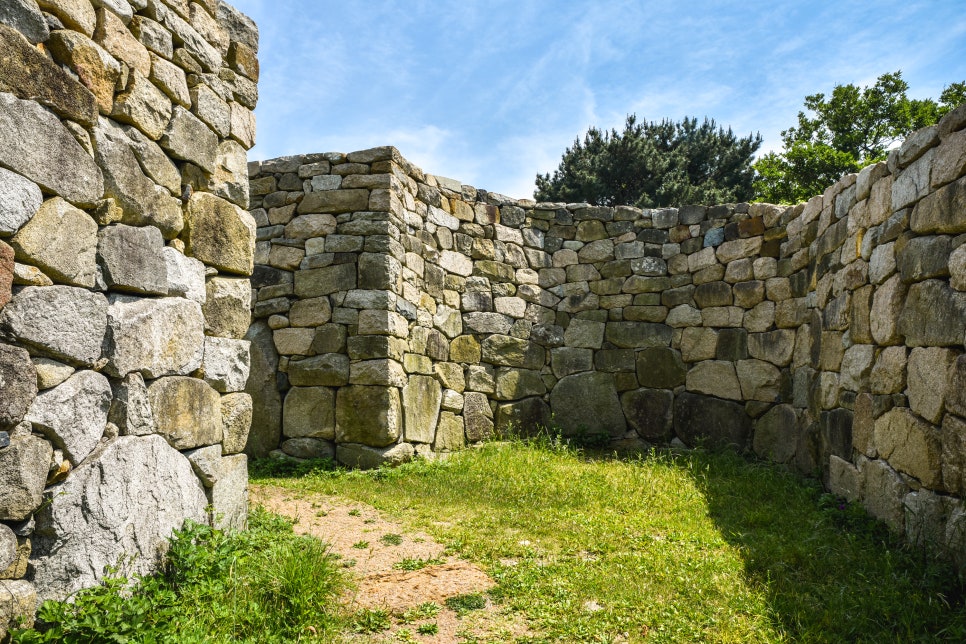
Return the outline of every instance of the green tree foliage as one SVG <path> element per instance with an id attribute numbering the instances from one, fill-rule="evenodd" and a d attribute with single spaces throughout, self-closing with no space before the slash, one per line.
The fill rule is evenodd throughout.
<path id="1" fill-rule="evenodd" d="M 884 159 L 891 147 L 917 129 L 936 123 L 943 115 L 966 100 L 966 82 L 954 83 L 943 90 L 938 102 L 931 99 L 911 99 L 907 97 L 908 84 L 901 78 L 901 71 L 881 75 L 871 87 L 860 88 L 852 84 L 835 86 L 830 96 L 820 93 L 805 97 L 806 112 L 799 112 L 797 125 L 782 132 L 784 152 L 764 154 L 753 166 L 759 175 L 754 185 L 759 199 L 786 204 L 802 201 L 820 193 L 842 175 Z"/>
<path id="2" fill-rule="evenodd" d="M 623 132 L 601 130 L 591 126 L 581 143 L 579 138 L 565 151 L 557 171 L 537 176 L 535 198 L 539 201 L 586 202 L 596 205 L 632 205 L 640 207 L 656 207 L 745 201 L 752 198 L 754 173 L 750 164 L 763 139 L 757 134 L 741 138 L 706 118 L 700 124 L 696 118 L 684 118 L 679 124 L 666 119 L 660 122 L 638 122 L 636 115 L 628 115 Z"/>

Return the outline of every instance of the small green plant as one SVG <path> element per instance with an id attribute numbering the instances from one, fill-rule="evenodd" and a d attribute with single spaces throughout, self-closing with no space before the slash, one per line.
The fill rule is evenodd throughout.
<path id="1" fill-rule="evenodd" d="M 423 558 L 405 558 L 393 564 L 393 568 L 398 570 L 413 571 L 420 570 L 429 566 L 438 565 L 443 564 L 443 559 L 436 557 L 438 558 L 421 559 Z"/>
<path id="2" fill-rule="evenodd" d="M 416 607 L 406 610 L 401 617 L 401 621 L 408 624 L 426 619 L 430 619 L 436 617 L 442 609 L 436 602 L 425 602 Z"/>
<path id="3" fill-rule="evenodd" d="M 358 633 L 373 633 L 388 630 L 391 626 L 391 620 L 389 612 L 384 610 L 372 609 L 363 609 L 356 613 L 352 622 L 354 631 Z"/>
<path id="4" fill-rule="evenodd" d="M 479 610 L 486 607 L 486 599 L 482 593 L 472 593 L 453 596 L 446 599 L 445 602 L 446 606 L 457 613 L 457 616 L 462 616 L 473 610 Z"/>
<path id="5" fill-rule="evenodd" d="M 438 624 L 434 622 L 430 622 L 422 624 L 417 627 L 417 633 L 424 635 L 434 635 L 438 634 L 439 630 Z"/>
<path id="6" fill-rule="evenodd" d="M 390 545 L 395 546 L 399 545 L 404 541 L 401 535 L 394 533 L 388 533 L 380 536 L 380 542 L 388 546 Z"/>
<path id="7" fill-rule="evenodd" d="M 350 516 L 360 516 L 361 512 L 357 509 L 353 509 L 348 512 L 349 517 Z"/>
<path id="8" fill-rule="evenodd" d="M 352 544 L 352 548 L 363 550 L 369 548 L 371 542 L 363 540 L 361 540 Z"/>

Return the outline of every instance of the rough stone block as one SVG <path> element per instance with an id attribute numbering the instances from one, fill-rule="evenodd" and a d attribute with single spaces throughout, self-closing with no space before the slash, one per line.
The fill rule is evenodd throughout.
<path id="1" fill-rule="evenodd" d="M 37 429 L 44 433 L 76 465 L 85 459 L 97 445 L 104 432 L 111 404 L 112 392 L 109 381 L 101 374 L 91 371 L 79 371 L 60 385 L 39 394 L 28 411 L 26 418 Z"/>
<path id="2" fill-rule="evenodd" d="M 200 367 L 204 349 L 204 324 L 201 307 L 197 303 L 181 298 L 138 298 L 131 296 L 114 296 L 107 312 L 109 333 L 105 346 L 105 356 L 108 360 L 107 371 L 115 377 L 120 377 L 137 370 L 150 379 L 168 375 L 187 375 Z"/>
<path id="3" fill-rule="evenodd" d="M 222 271 L 244 275 L 252 275 L 256 230 L 255 222 L 251 215 L 230 202 L 206 193 L 196 192 L 190 197 L 185 213 L 185 227 L 184 238 L 188 254 Z"/>
<path id="4" fill-rule="evenodd" d="M 27 351 L 21 348 L 0 344 L 0 383 L 3 389 L 3 395 L 0 399 L 0 427 L 7 427 L 16 425 L 21 421 L 37 395 L 38 389 L 37 371 Z"/>
<path id="5" fill-rule="evenodd" d="M 121 291 L 128 291 L 151 294 L 167 295 L 169 291 L 167 276 L 167 264 L 163 253 L 164 241 L 159 229 L 153 226 L 143 227 L 134 227 L 118 224 L 101 229 L 98 234 L 97 251 L 104 278 L 109 288 Z"/>
<path id="6" fill-rule="evenodd" d="M 436 435 L 437 424 L 442 396 L 440 384 L 434 378 L 427 376 L 411 376 L 402 390 L 402 399 L 405 427 L 405 439 L 412 442 L 427 443 L 432 443 Z"/>
<path id="7" fill-rule="evenodd" d="M 962 346 L 966 332 L 966 294 L 951 289 L 946 281 L 931 279 L 910 286 L 898 320 L 898 333 L 905 336 L 905 343 L 909 346 L 917 347 L 926 346 Z"/>
<path id="8" fill-rule="evenodd" d="M 672 416 L 673 392 L 666 390 L 643 388 L 626 392 L 621 397 L 621 403 L 623 412 L 628 424 L 634 429 L 641 438 L 651 441 L 666 441 L 671 434 L 672 424 Z"/>
<path id="9" fill-rule="evenodd" d="M 48 471 L 52 459 L 53 449 L 48 441 L 29 434 L 11 438 L 8 446 L 0 450 L 0 520 L 11 521 L 24 521 L 41 505 Z"/>
<path id="10" fill-rule="evenodd" d="M 352 385 L 340 389 L 336 403 L 336 443 L 359 443 L 374 447 L 385 447 L 397 441 L 403 430 L 403 420 L 401 400 L 398 387 Z"/>
<path id="11" fill-rule="evenodd" d="M 250 307 L 251 299 L 250 283 L 247 279 L 241 278 L 213 277 L 206 282 L 206 299 L 201 309 L 204 316 L 204 329 L 206 334 L 228 338 L 242 338 L 248 330 L 251 317 Z"/>
<path id="12" fill-rule="evenodd" d="M 495 433 L 500 436 L 534 436 L 543 431 L 547 431 L 551 425 L 551 409 L 540 397 L 534 397 L 499 405 L 496 410 Z"/>
<path id="13" fill-rule="evenodd" d="M 712 360 L 708 360 L 695 365 L 687 372 L 686 383 L 687 390 L 731 400 L 742 400 L 741 388 L 737 377 L 734 364 L 730 362 Z"/>
<path id="14" fill-rule="evenodd" d="M 794 456 L 798 442 L 798 421 L 794 408 L 786 403 L 775 406 L 754 423 L 753 449 L 758 456 L 779 463 L 788 463 Z"/>
<path id="15" fill-rule="evenodd" d="M 58 196 L 43 203 L 33 218 L 11 238 L 10 245 L 16 250 L 19 261 L 35 265 L 56 280 L 63 283 L 90 288 L 94 286 L 96 271 L 97 225 L 91 217 Z"/>
<path id="16" fill-rule="evenodd" d="M 200 379 L 180 376 L 172 376 L 156 379 L 148 388 L 148 397 L 154 414 L 158 432 L 171 446 L 182 450 L 221 443 L 223 438 L 223 427 L 221 417 L 221 398 L 217 391 Z"/>
<path id="17" fill-rule="evenodd" d="M 605 373 L 591 372 L 568 376 L 557 382 L 550 395 L 550 403 L 553 410 L 555 420 L 565 434 L 574 435 L 584 431 L 609 433 L 612 437 L 620 437 L 626 430 L 626 424 L 613 376 Z"/>
<path id="18" fill-rule="evenodd" d="M 685 392 L 676 396 L 673 409 L 675 435 L 691 447 L 702 443 L 711 447 L 735 447 L 742 449 L 746 448 L 751 432 L 751 420 L 745 412 L 743 405 L 714 398 Z"/>
<path id="19" fill-rule="evenodd" d="M 100 357 L 107 326 L 108 301 L 103 295 L 80 288 L 64 286 L 36 287 L 23 288 L 0 312 L 0 326 L 9 332 L 13 338 L 36 349 L 41 353 L 77 365 L 92 366 Z M 37 320 L 43 320 L 43 324 L 38 324 Z"/>
<path id="20" fill-rule="evenodd" d="M 364 444 L 348 443 L 341 443 L 336 446 L 336 460 L 346 466 L 361 469 L 373 469 L 385 466 L 396 466 L 411 461 L 415 456 L 415 451 L 411 443 L 401 443 L 384 448 L 372 447 Z"/>
<path id="21" fill-rule="evenodd" d="M 41 190 L 35 183 L 18 174 L 0 167 L 0 236 L 7 236 L 15 233 L 35 215 L 43 202 Z"/>
<path id="22" fill-rule="evenodd" d="M 892 467 L 918 479 L 923 485 L 932 489 L 942 489 L 941 453 L 942 449 L 940 430 L 919 418 L 906 408 L 895 408 L 876 420 L 874 434 L 875 445 L 880 456 L 889 462 Z"/>

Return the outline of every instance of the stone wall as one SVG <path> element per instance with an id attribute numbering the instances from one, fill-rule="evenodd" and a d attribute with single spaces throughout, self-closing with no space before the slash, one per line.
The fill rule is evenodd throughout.
<path id="1" fill-rule="evenodd" d="M 683 444 L 731 445 L 819 477 L 835 492 L 859 501 L 912 542 L 951 553 L 965 565 L 966 355 L 966 110 L 964 105 L 934 126 L 915 133 L 884 162 L 843 178 L 823 194 L 795 207 L 749 204 L 645 210 L 515 200 L 420 172 L 391 148 L 282 158 L 249 164 L 253 213 L 258 226 L 252 359 L 273 370 L 248 382 L 258 410 L 249 447 L 291 457 L 334 456 L 344 464 L 370 466 L 451 451 L 511 428 L 526 432 L 553 423 L 566 434 L 605 432 L 614 445 Z"/>
<path id="2" fill-rule="evenodd" d="M 0 11 L 0 638 L 16 615 L 32 616 L 36 599 L 62 597 L 94 582 L 123 557 L 127 574 L 149 571 L 169 534 L 187 518 L 223 526 L 244 526 L 247 510 L 247 464 L 244 449 L 252 411 L 251 398 L 242 391 L 248 375 L 249 277 L 253 267 L 255 225 L 248 213 L 247 151 L 254 143 L 258 33 L 253 23 L 226 3 L 209 0 L 4 0 Z"/>

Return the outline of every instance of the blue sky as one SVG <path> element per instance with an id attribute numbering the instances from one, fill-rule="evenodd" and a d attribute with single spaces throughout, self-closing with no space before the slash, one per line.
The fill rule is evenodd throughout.
<path id="1" fill-rule="evenodd" d="M 392 144 L 423 170 L 517 198 L 532 197 L 535 174 L 555 170 L 565 149 L 590 126 L 621 128 L 628 112 L 648 120 L 707 116 L 743 135 L 759 131 L 765 139 L 761 151 L 781 149 L 780 132 L 794 123 L 805 96 L 845 83 L 872 84 L 880 74 L 901 69 L 913 98 L 937 97 L 945 85 L 966 79 L 966 7 L 958 0 L 929 1 L 897 0 L 824 2 L 645 0 L 228 0 L 259 23 L 261 72 L 257 143 L 249 158 L 262 159 L 298 153 L 356 150 Z"/>

